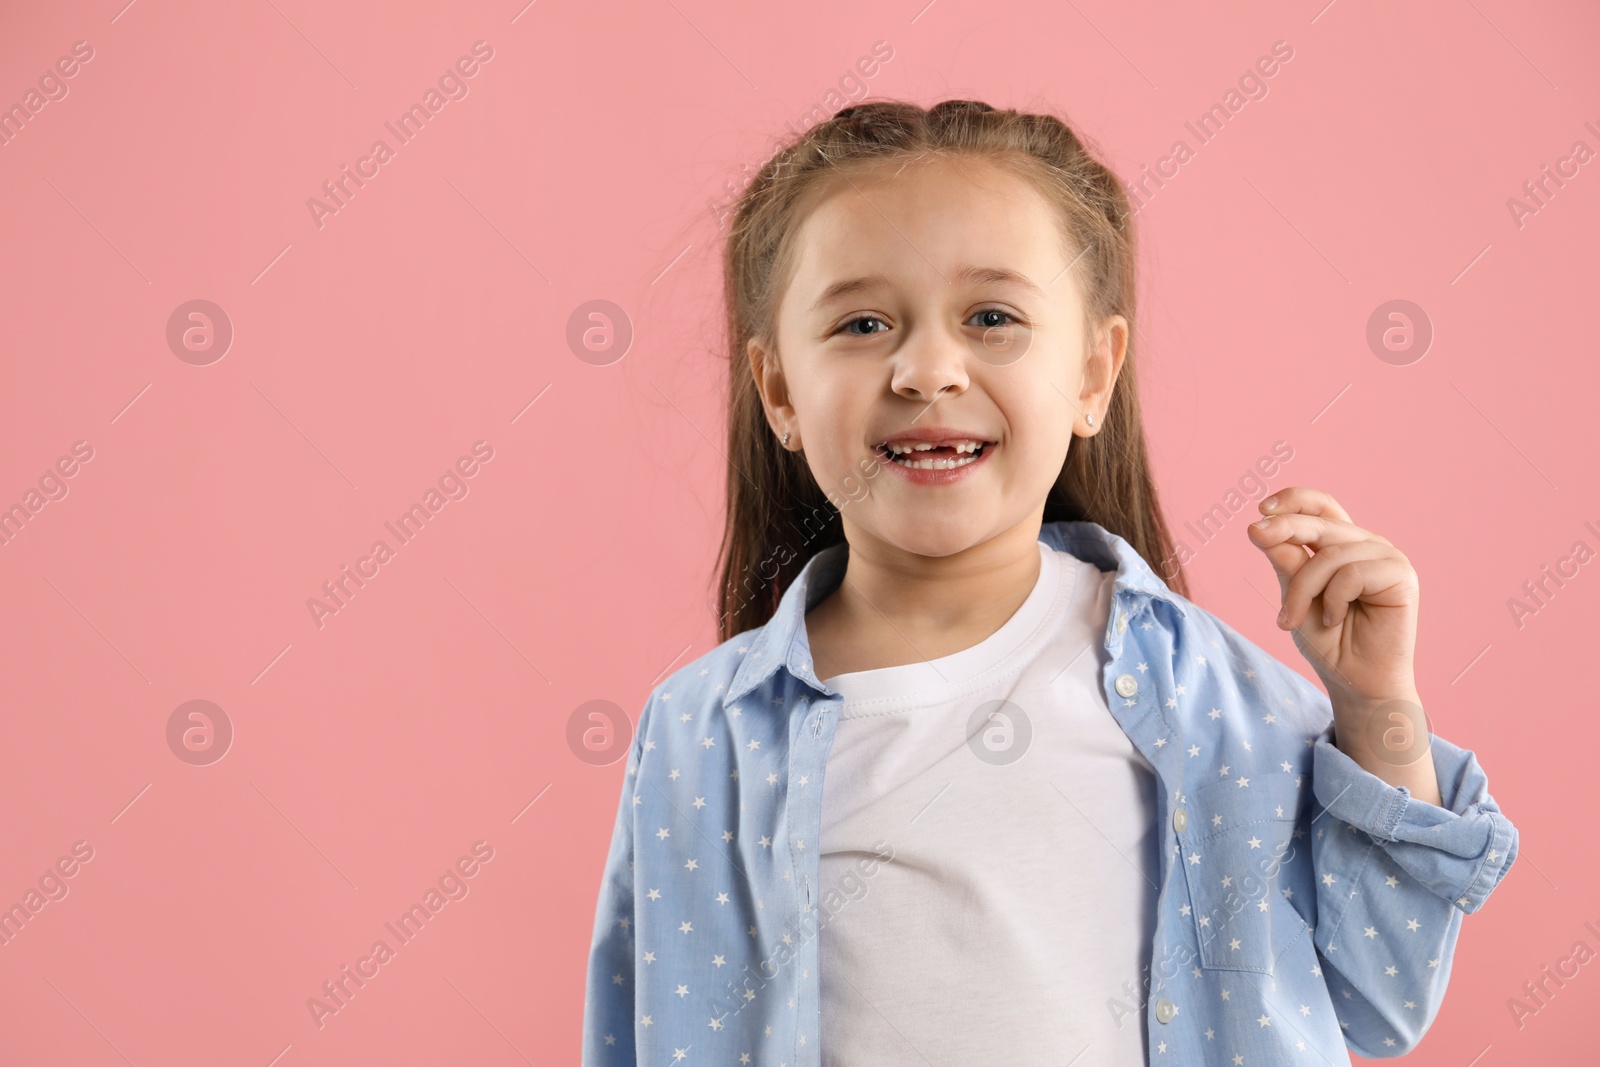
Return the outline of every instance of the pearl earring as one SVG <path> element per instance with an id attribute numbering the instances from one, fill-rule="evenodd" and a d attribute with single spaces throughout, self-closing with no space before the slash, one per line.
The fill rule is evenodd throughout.
<path id="1" fill-rule="evenodd" d="M 1095 425 L 1095 419 L 1093 414 L 1087 414 L 1086 417 L 1088 425 L 1092 427 Z"/>
<path id="2" fill-rule="evenodd" d="M 790 436 L 790 432 L 785 432 L 782 437 L 782 444 L 786 449 Z"/>

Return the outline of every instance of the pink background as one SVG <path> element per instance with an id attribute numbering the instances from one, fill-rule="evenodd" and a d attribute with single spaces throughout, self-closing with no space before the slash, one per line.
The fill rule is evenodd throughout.
<path id="1" fill-rule="evenodd" d="M 575 1063 L 587 942 L 624 765 L 587 766 L 567 746 L 567 717 L 585 700 L 610 699 L 634 717 L 656 681 L 713 646 L 712 571 L 724 478 L 716 206 L 807 113 L 881 40 L 894 55 L 855 90 L 929 103 L 954 95 L 1063 111 L 1129 180 L 1184 138 L 1196 154 L 1142 209 L 1142 376 L 1159 482 L 1200 602 L 1314 679 L 1274 617 L 1275 580 L 1237 518 L 1203 548 L 1183 532 L 1282 439 L 1295 451 L 1271 486 L 1317 485 L 1408 554 L 1423 579 L 1420 687 L 1439 733 L 1478 752 L 1524 851 L 1486 910 L 1466 920 L 1448 998 L 1416 1064 L 1569 1062 L 1592 1053 L 1593 964 L 1519 1030 L 1506 1002 L 1600 923 L 1600 851 L 1592 847 L 1593 653 L 1600 564 L 1590 563 L 1519 629 L 1506 602 L 1581 539 L 1600 550 L 1592 403 L 1599 383 L 1591 321 L 1600 163 L 1590 163 L 1520 228 L 1506 202 L 1600 125 L 1599 14 L 1584 5 L 1479 0 L 1449 8 L 1340 3 L 1185 5 L 829 2 L 770 11 L 703 0 L 330 5 L 305 0 L 9 5 L 0 31 L 0 103 L 18 101 L 80 39 L 94 55 L 0 152 L 4 388 L 0 390 L 0 507 L 19 502 L 78 440 L 94 455 L 0 552 L 5 677 L 0 904 L 16 903 L 79 840 L 94 856 L 0 953 L 0 1062 L 78 1064 Z M 456 900 L 319 1029 L 305 1005 L 478 840 L 494 850 Z M 494 50 L 466 87 L 320 228 L 305 205 L 479 39 Z M 315 624 L 305 602 L 350 564 L 480 439 L 494 458 L 335 615 Z M 221 361 L 191 366 L 167 347 L 168 316 L 194 298 L 221 305 L 236 335 Z M 1391 366 L 1367 347 L 1368 316 L 1393 298 L 1420 304 L 1436 333 L 1423 359 Z M 236 732 L 225 759 L 193 767 L 167 747 L 173 709 L 196 698 L 220 705 Z M 624 358 L 596 367 L 568 348 L 568 317 L 595 298 L 616 302 L 636 332 Z M 1295 54 L 1209 144 L 1185 129 L 1281 39 Z"/>

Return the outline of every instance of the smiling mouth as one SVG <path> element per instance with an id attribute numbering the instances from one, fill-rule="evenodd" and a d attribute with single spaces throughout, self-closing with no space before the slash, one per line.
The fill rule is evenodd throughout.
<path id="1" fill-rule="evenodd" d="M 927 470 L 954 469 L 973 463 L 994 446 L 994 442 L 968 441 L 949 445 L 905 444 L 877 445 L 875 450 L 878 455 L 888 461 L 910 469 Z"/>

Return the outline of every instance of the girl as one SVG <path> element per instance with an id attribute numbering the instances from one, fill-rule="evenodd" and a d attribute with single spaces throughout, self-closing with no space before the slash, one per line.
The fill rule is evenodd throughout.
<path id="1" fill-rule="evenodd" d="M 740 200 L 725 252 L 732 413 L 719 646 L 656 686 L 640 715 L 598 904 L 583 1026 L 586 1064 L 908 1065 L 933 1063 L 1267 1065 L 1400 1055 L 1416 1045 L 1439 1010 L 1463 916 L 1479 909 L 1514 861 L 1518 834 L 1492 798 L 1474 754 L 1429 733 L 1412 673 L 1419 583 L 1405 556 L 1317 489 L 1289 488 L 1264 501 L 1248 535 L 1279 576 L 1283 625 L 1322 679 L 1326 694 L 1190 600 L 1150 479 L 1132 361 L 1135 313 L 1132 217 L 1121 185 L 1058 118 L 951 100 L 929 108 L 883 101 L 843 109 L 770 159 Z"/>

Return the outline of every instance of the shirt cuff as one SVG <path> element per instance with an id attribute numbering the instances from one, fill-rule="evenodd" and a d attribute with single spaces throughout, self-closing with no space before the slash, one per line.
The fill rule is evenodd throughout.
<path id="1" fill-rule="evenodd" d="M 1416 799 L 1404 786 L 1393 786 L 1370 772 L 1333 744 L 1331 726 L 1313 745 L 1313 793 L 1318 803 L 1336 818 L 1368 833 L 1433 889 L 1469 913 L 1477 910 L 1510 868 L 1518 848 L 1518 832 L 1488 793 L 1486 776 L 1473 753 L 1433 734 L 1430 745 L 1443 806 Z"/>

